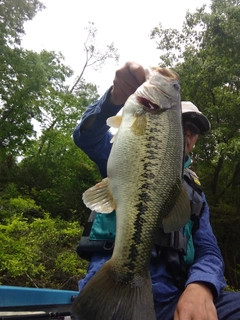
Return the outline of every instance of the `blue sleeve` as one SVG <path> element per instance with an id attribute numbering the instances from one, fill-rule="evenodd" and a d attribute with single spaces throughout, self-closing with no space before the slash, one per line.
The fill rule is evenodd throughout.
<path id="1" fill-rule="evenodd" d="M 111 148 L 111 144 L 110 142 L 112 135 L 109 131 L 109 126 L 107 126 L 106 121 L 109 117 L 116 115 L 123 105 L 116 106 L 108 102 L 107 99 L 108 94 L 111 89 L 111 87 L 100 99 L 88 107 L 82 117 L 80 122 L 75 129 L 73 135 L 73 139 L 76 145 L 84 151 L 88 155 L 90 159 L 96 163 L 103 178 L 107 176 L 106 167 L 107 169 L 107 162 Z M 92 116 L 96 116 L 95 120 L 91 128 L 87 131 L 82 130 L 82 125 L 87 118 Z"/>
<path id="2" fill-rule="evenodd" d="M 81 291 L 83 288 L 88 282 L 95 274 L 101 267 L 106 261 L 110 259 L 111 255 L 104 254 L 98 255 L 100 254 L 94 254 L 92 258 L 87 270 L 86 276 L 79 281 L 78 284 L 79 291 Z"/>
<path id="3" fill-rule="evenodd" d="M 205 206 L 203 214 L 200 220 L 200 224 L 199 228 L 196 232 L 193 237 L 195 250 L 195 257 L 193 265 L 190 267 L 188 277 L 186 284 L 187 285 L 194 282 L 205 282 L 212 290 L 215 298 L 219 296 L 221 292 L 225 287 L 226 283 L 224 277 L 224 264 L 223 260 L 216 238 L 213 233 L 212 228 L 210 224 L 210 218 L 209 207 L 206 201 L 205 195 L 203 193 L 203 201 L 205 202 Z"/>

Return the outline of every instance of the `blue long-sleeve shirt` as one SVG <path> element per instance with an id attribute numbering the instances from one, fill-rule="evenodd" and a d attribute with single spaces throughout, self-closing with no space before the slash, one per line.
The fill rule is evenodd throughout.
<path id="1" fill-rule="evenodd" d="M 106 123 L 107 118 L 115 115 L 123 106 L 114 106 L 107 101 L 107 96 L 109 91 L 107 91 L 99 100 L 88 107 L 74 132 L 73 137 L 75 144 L 85 152 L 98 166 L 102 177 L 106 177 L 107 162 L 112 145 L 110 142 L 112 136 Z M 194 262 L 189 269 L 186 285 L 195 282 L 203 282 L 211 288 L 216 299 L 225 287 L 224 272 L 224 262 L 210 223 L 210 219 L 209 208 L 204 193 L 202 197 L 205 204 L 204 210 L 201 218 L 199 229 L 194 233 L 193 238 L 195 253 Z M 164 262 L 160 261 L 155 265 L 150 265 L 150 270 L 153 290 L 154 300 L 161 303 L 169 301 L 180 291 L 174 286 L 174 280 L 167 270 Z M 86 277 L 80 283 L 80 290 L 87 282 L 100 267 L 110 256 L 101 256 L 95 255 L 92 259 Z M 92 116 L 96 117 L 90 129 L 86 131 L 81 129 L 84 121 Z"/>

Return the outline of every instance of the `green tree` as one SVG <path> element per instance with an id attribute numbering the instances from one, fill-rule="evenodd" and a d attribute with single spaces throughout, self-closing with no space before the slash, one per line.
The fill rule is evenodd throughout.
<path id="1" fill-rule="evenodd" d="M 164 30 L 161 25 L 151 31 L 152 38 L 157 39 L 158 48 L 162 50 L 161 65 L 172 67 L 179 73 L 182 90 L 182 100 L 189 100 L 196 104 L 199 108 L 210 119 L 212 127 L 210 134 L 201 138 L 193 151 L 192 157 L 194 161 L 193 165 L 200 177 L 211 208 L 213 226 L 219 241 L 227 267 L 226 274 L 230 284 L 238 288 L 240 284 L 239 271 L 240 258 L 239 243 L 234 237 L 239 229 L 240 183 L 240 114 L 239 110 L 240 66 L 239 56 L 240 44 L 240 3 L 236 0 L 213 0 L 210 7 L 210 13 L 204 5 L 193 13 L 187 12 L 181 31 L 170 29 Z"/>
<path id="2" fill-rule="evenodd" d="M 32 117 L 33 109 L 28 106 L 20 115 L 20 112 L 14 112 L 19 103 L 21 109 L 23 98 L 25 97 L 27 101 L 26 104 L 29 104 L 31 94 L 34 95 L 39 85 L 37 79 L 32 83 L 30 80 L 37 69 L 39 75 L 39 64 L 36 60 L 36 56 L 32 53 L 21 50 L 19 47 L 24 30 L 23 26 L 25 21 L 32 19 L 38 11 L 44 8 L 41 2 L 34 0 L 1 0 L 0 5 L 0 81 L 0 160 L 4 155 L 8 155 L 8 152 L 5 152 L 9 144 L 19 145 L 20 140 L 15 141 L 17 136 L 16 131 L 18 131 L 20 137 L 25 123 L 26 134 L 21 138 L 25 139 L 31 130 L 28 120 Z M 9 134 L 13 130 L 13 135 L 10 143 Z M 18 87 L 15 86 L 18 81 Z M 18 122 L 21 125 L 17 126 Z M 16 100 L 18 102 L 16 107 Z"/>
<path id="3" fill-rule="evenodd" d="M 66 66 L 62 54 L 44 50 L 39 53 L 23 49 L 21 45 L 21 38 L 24 33 L 24 23 L 34 17 L 45 6 L 38 0 L 0 0 L 0 203 L 1 239 L 2 247 L 0 269 L 0 278 L 3 284 L 31 285 L 43 287 L 69 288 L 72 282 L 67 279 L 74 278 L 74 288 L 76 289 L 76 281 L 85 271 L 86 264 L 77 260 L 75 250 L 82 230 L 78 225 L 85 223 L 90 211 L 82 203 L 82 193 L 100 178 L 96 167 L 81 150 L 74 145 L 71 135 L 85 108 L 99 97 L 96 85 L 86 82 L 83 76 L 87 67 L 98 69 L 110 58 L 118 61 L 118 55 L 113 42 L 102 51 L 98 50 L 96 43 L 97 28 L 90 22 L 84 48 L 86 55 L 82 70 L 75 80 L 73 85 L 69 87 L 69 78 L 73 76 L 73 71 Z M 37 133 L 35 127 L 36 123 L 39 128 Z"/>
<path id="4" fill-rule="evenodd" d="M 29 20 L 32 20 L 35 15 L 41 10 L 45 8 L 41 1 L 35 0 L 0 0 L 0 42 L 2 50 L 6 44 L 13 45 L 20 44 L 21 40 L 21 37 L 24 33 L 24 23 Z"/>
<path id="5" fill-rule="evenodd" d="M 24 33 L 24 22 L 33 18 L 36 13 L 44 8 L 41 2 L 32 0 L 15 0 L 6 1 L 1 1 L 0 16 L 0 42 L 2 42 L 0 57 L 0 151 L 1 164 L 9 166 L 14 163 L 15 156 L 23 155 L 31 145 L 36 136 L 34 129 L 33 120 L 38 123 L 42 130 L 50 130 L 57 127 L 60 129 L 68 127 L 70 133 L 78 120 L 85 106 L 98 97 L 97 92 L 97 87 L 91 84 L 86 83 L 83 77 L 84 72 L 87 67 L 91 67 L 100 68 L 107 59 L 111 58 L 118 59 L 118 55 L 113 43 L 106 48 L 105 52 L 100 52 L 95 45 L 97 30 L 92 22 L 88 28 L 88 32 L 86 41 L 84 45 L 84 49 L 86 53 L 86 60 L 80 74 L 71 89 L 66 83 L 68 78 L 73 75 L 73 71 L 64 65 L 64 58 L 60 53 L 50 52 L 43 50 L 40 54 L 21 48 L 21 37 Z"/>
<path id="6" fill-rule="evenodd" d="M 44 132 L 38 141 L 36 141 L 34 147 L 23 160 L 19 163 L 17 172 L 13 181 L 17 189 L 20 194 L 31 198 L 46 211 L 50 213 L 52 217 L 60 217 L 65 220 L 78 221 L 82 224 L 85 223 L 90 212 L 83 203 L 82 198 L 82 193 L 91 186 L 101 179 L 100 178 L 97 168 L 83 152 L 75 146 L 70 135 L 61 132 L 57 130 Z M 43 148 L 39 152 L 39 146 Z M 44 139 L 44 144 L 41 143 Z"/>
<path id="7" fill-rule="evenodd" d="M 18 156 L 23 154 L 31 145 L 36 133 L 33 126 L 32 120 L 34 119 L 44 124 L 46 113 L 53 103 L 51 99 L 54 95 L 55 105 L 58 101 L 55 92 L 63 92 L 62 95 L 64 95 L 63 86 L 63 81 L 67 77 L 71 75 L 71 71 L 61 63 L 62 57 L 50 52 L 43 51 L 39 54 L 29 51 L 25 51 L 21 49 L 9 49 L 8 61 L 2 79 L 2 85 L 0 88 L 2 103 L 2 107 L 0 110 L 0 126 L 1 130 L 0 145 L 0 156 L 9 155 Z"/>
<path id="8" fill-rule="evenodd" d="M 19 197 L 11 201 L 10 209 L 16 213 L 6 221 L 6 224 L 0 224 L 0 236 L 1 240 L 0 261 L 0 283 L 4 285 L 10 285 L 25 286 L 41 288 L 45 287 L 59 289 L 78 290 L 77 281 L 85 275 L 87 263 L 76 256 L 76 244 L 79 240 L 82 230 L 77 222 L 67 222 L 64 220 L 51 218 L 45 212 L 42 218 L 35 218 L 30 221 L 23 217 L 22 213 L 31 209 L 40 210 L 30 199 L 23 199 Z"/>

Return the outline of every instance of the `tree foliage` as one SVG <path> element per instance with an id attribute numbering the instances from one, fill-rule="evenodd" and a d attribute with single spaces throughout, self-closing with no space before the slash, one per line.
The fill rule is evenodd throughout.
<path id="1" fill-rule="evenodd" d="M 82 193 L 99 179 L 98 170 L 83 152 L 74 145 L 72 138 L 73 129 L 79 121 L 85 108 L 99 97 L 96 85 L 86 82 L 83 76 L 87 67 L 99 68 L 110 58 L 118 59 L 118 55 L 113 43 L 108 46 L 105 51 L 99 51 L 95 43 L 97 30 L 92 22 L 89 26 L 87 38 L 84 47 L 86 55 L 82 71 L 72 86 L 68 85 L 74 72 L 64 62 L 64 57 L 59 53 L 43 50 L 39 53 L 21 48 L 21 39 L 24 34 L 24 23 L 34 17 L 44 6 L 39 0 L 0 0 L 0 195 L 1 247 L 0 280 L 1 284 L 72 289 L 77 290 L 77 281 L 86 271 L 86 263 L 77 257 L 75 250 L 81 235 L 82 227 L 90 212 L 82 203 Z"/>
<path id="2" fill-rule="evenodd" d="M 90 212 L 83 203 L 82 198 L 82 193 L 88 188 L 96 183 L 100 178 L 96 167 L 81 150 L 74 145 L 71 137 L 57 130 L 49 132 L 45 132 L 29 153 L 27 157 L 22 160 L 15 172 L 14 182 L 20 194 L 30 197 L 47 212 L 50 212 L 52 217 L 60 217 L 63 219 L 71 221 L 78 221 L 82 224 L 85 223 Z M 41 140 L 44 140 L 44 145 L 42 145 Z M 42 148 L 40 151 L 39 144 Z"/>
<path id="3" fill-rule="evenodd" d="M 39 54 L 21 49 L 9 49 L 8 60 L 8 64 L 5 64 L 5 69 L 1 79 L 2 83 L 0 90 L 2 102 L 2 107 L 0 110 L 0 120 L 1 132 L 0 145 L 1 155 L 21 155 L 31 146 L 33 138 L 37 136 L 34 130 L 33 119 L 41 123 L 44 129 L 48 117 L 55 114 L 59 115 L 61 106 L 65 103 L 65 108 L 69 106 L 68 103 L 69 98 L 64 91 L 64 80 L 71 75 L 71 71 L 61 63 L 61 57 L 52 52 L 43 51 Z"/>
<path id="4" fill-rule="evenodd" d="M 86 262 L 77 258 L 76 253 L 76 244 L 79 240 L 82 230 L 77 222 L 67 222 L 64 220 L 51 218 L 49 215 L 44 213 L 42 218 L 33 218 L 29 221 L 23 217 L 24 213 L 39 209 L 31 199 L 23 199 L 19 197 L 11 200 L 9 204 L 14 213 L 12 217 L 0 225 L 1 248 L 0 257 L 0 283 L 4 285 L 16 285 L 42 288 L 47 287 L 52 288 L 77 290 L 78 287 L 77 282 L 86 273 Z"/>
<path id="5" fill-rule="evenodd" d="M 200 177 L 211 208 L 213 226 L 221 247 L 226 264 L 226 276 L 231 286 L 239 287 L 240 283 L 239 270 L 240 260 L 239 243 L 237 235 L 240 225 L 240 214 L 239 210 L 240 204 L 240 100 L 239 92 L 240 86 L 240 63 L 239 59 L 240 41 L 240 11 L 239 0 L 213 0 L 209 11 L 204 5 L 193 13 L 187 12 L 185 20 L 181 31 L 169 29 L 165 30 L 160 26 L 153 29 L 151 34 L 153 38 L 157 39 L 158 48 L 162 50 L 161 65 L 173 67 L 179 74 L 182 90 L 182 100 L 191 100 L 209 118 L 212 127 L 210 132 L 207 136 L 201 137 L 192 155 L 194 161 L 193 168 L 197 170 Z"/>
<path id="6" fill-rule="evenodd" d="M 32 20 L 35 15 L 41 10 L 46 7 L 39 1 L 37 0 L 0 0 L 0 39 L 1 49 L 5 44 L 12 45 L 20 44 L 21 40 L 21 37 L 24 33 L 24 23 L 29 20 Z"/>

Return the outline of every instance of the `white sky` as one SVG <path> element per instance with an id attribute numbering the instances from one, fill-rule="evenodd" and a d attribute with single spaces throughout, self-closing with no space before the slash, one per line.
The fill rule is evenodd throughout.
<path id="1" fill-rule="evenodd" d="M 97 37 L 97 45 L 100 47 L 114 42 L 120 56 L 119 65 L 117 66 L 109 59 L 101 72 L 88 70 L 84 76 L 87 81 L 94 83 L 99 86 L 99 93 L 102 94 L 112 83 L 116 69 L 121 66 L 127 61 L 131 60 L 140 63 L 145 67 L 158 64 L 159 60 L 160 51 L 156 49 L 155 41 L 149 38 L 150 31 L 161 22 L 164 28 L 175 28 L 180 29 L 184 20 L 187 10 L 194 12 L 196 8 L 202 6 L 205 2 L 208 6 L 211 0 L 147 0 L 143 1 L 139 0 L 122 0 L 118 1 L 110 0 L 41 0 L 47 8 L 39 13 L 33 20 L 25 24 L 25 30 L 26 34 L 23 38 L 22 44 L 26 49 L 33 50 L 38 52 L 43 49 L 50 50 L 61 51 L 64 56 L 66 64 L 72 68 L 77 76 L 81 72 L 85 59 L 83 51 L 83 44 L 86 39 L 86 35 L 84 28 L 88 26 L 88 21 L 94 22 L 98 30 Z"/>

